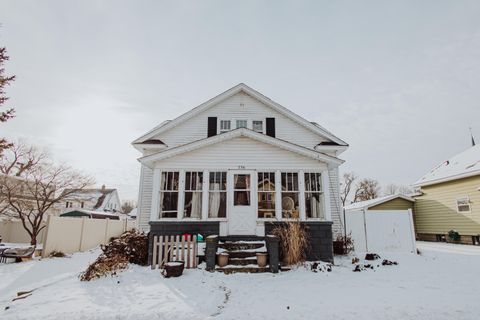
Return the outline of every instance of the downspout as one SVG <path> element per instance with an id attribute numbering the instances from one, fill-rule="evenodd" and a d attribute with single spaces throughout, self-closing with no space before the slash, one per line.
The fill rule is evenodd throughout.
<path id="1" fill-rule="evenodd" d="M 366 252 L 370 251 L 368 249 L 367 229 L 366 222 L 366 216 L 365 209 L 362 209 L 363 215 L 364 226 L 365 242 Z"/>

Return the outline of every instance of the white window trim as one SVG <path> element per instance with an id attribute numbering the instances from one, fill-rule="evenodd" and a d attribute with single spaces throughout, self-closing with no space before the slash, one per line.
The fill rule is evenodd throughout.
<path id="1" fill-rule="evenodd" d="M 455 202 L 457 213 L 464 214 L 471 213 L 472 211 L 471 204 L 470 200 L 468 196 L 465 196 L 461 197 L 457 197 Z M 462 201 L 460 200 L 465 200 L 467 201 L 469 210 L 467 211 L 461 211 L 459 210 L 459 206 L 458 201 Z"/>
<path id="2" fill-rule="evenodd" d="M 217 130 L 218 134 L 224 133 L 228 132 L 232 130 L 232 119 L 219 119 L 217 127 Z M 230 129 L 228 130 L 222 130 L 221 127 L 221 122 L 224 121 L 230 121 Z"/>
<path id="3" fill-rule="evenodd" d="M 251 122 L 251 130 L 252 130 L 259 133 L 265 134 L 265 129 L 266 131 L 265 126 L 266 128 L 265 123 L 266 122 L 265 119 L 252 119 Z M 253 126 L 253 122 L 255 121 L 259 121 L 262 122 L 262 130 L 261 132 L 259 131 L 254 130 Z"/>

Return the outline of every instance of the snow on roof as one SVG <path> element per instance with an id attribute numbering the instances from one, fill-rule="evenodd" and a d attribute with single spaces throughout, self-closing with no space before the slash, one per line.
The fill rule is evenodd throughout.
<path id="1" fill-rule="evenodd" d="M 414 186 L 422 186 L 434 184 L 468 177 L 476 175 L 480 175 L 480 145 L 476 145 L 453 157 L 443 162 L 432 169 L 415 183 Z"/>
<path id="2" fill-rule="evenodd" d="M 416 201 L 412 198 L 404 195 L 394 194 L 396 195 L 391 195 L 380 197 L 373 199 L 359 202 L 353 203 L 344 207 L 345 210 L 348 211 L 365 209 L 365 210 L 369 208 L 380 204 L 397 198 L 401 198 L 408 201 L 414 202 Z"/>

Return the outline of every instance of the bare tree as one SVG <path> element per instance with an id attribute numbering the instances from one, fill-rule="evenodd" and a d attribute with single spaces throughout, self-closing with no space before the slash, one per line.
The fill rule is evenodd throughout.
<path id="1" fill-rule="evenodd" d="M 134 201 L 124 201 L 121 206 L 121 209 L 122 213 L 127 214 L 131 212 L 135 207 L 136 206 Z"/>
<path id="2" fill-rule="evenodd" d="M 384 195 L 393 195 L 397 194 L 404 195 L 408 195 L 413 193 L 413 191 L 409 186 L 403 185 L 390 184 L 386 186 L 385 186 L 383 191 Z"/>
<path id="3" fill-rule="evenodd" d="M 5 70 L 3 66 L 5 61 L 9 60 L 9 58 L 4 47 L 1 47 L 0 50 L 0 107 L 9 99 L 5 94 L 4 88 L 11 82 L 15 80 L 15 76 L 8 76 L 4 74 Z M 11 108 L 4 111 L 0 111 L 0 123 L 5 122 L 14 116 L 15 109 Z M 11 146 L 11 144 L 4 138 L 0 136 L 0 157 L 2 156 L 3 150 Z"/>
<path id="4" fill-rule="evenodd" d="M 359 181 L 356 186 L 356 189 L 354 197 L 354 202 L 356 202 L 374 199 L 378 197 L 380 189 L 378 181 L 377 181 L 373 179 L 368 179 L 366 178 Z"/>
<path id="5" fill-rule="evenodd" d="M 343 180 L 340 184 L 340 195 L 342 203 L 342 206 L 345 206 L 348 198 L 352 190 L 353 185 L 354 187 L 354 182 L 358 179 L 357 175 L 353 172 L 348 172 L 350 173 L 344 173 L 343 176 Z"/>
<path id="6" fill-rule="evenodd" d="M 56 165 L 49 159 L 45 153 L 39 151 L 35 148 L 20 144 L 16 144 L 11 148 L 5 150 L 5 154 L 0 160 L 0 196 L 3 200 L 3 215 L 20 219 L 24 228 L 31 238 L 31 244 L 36 246 L 37 236 L 44 227 L 43 222 L 47 213 L 54 209 L 55 205 L 72 194 L 93 184 L 94 180 L 90 177 L 77 172 L 65 165 Z"/>

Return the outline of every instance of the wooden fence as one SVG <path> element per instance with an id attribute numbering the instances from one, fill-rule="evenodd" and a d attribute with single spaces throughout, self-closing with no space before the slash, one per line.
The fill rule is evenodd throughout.
<path id="1" fill-rule="evenodd" d="M 153 241 L 152 269 L 156 269 L 157 267 L 162 268 L 165 263 L 173 261 L 184 261 L 186 269 L 196 268 L 198 264 L 197 253 L 197 241 L 195 236 L 188 235 L 188 236 L 178 236 L 154 236 Z"/>

